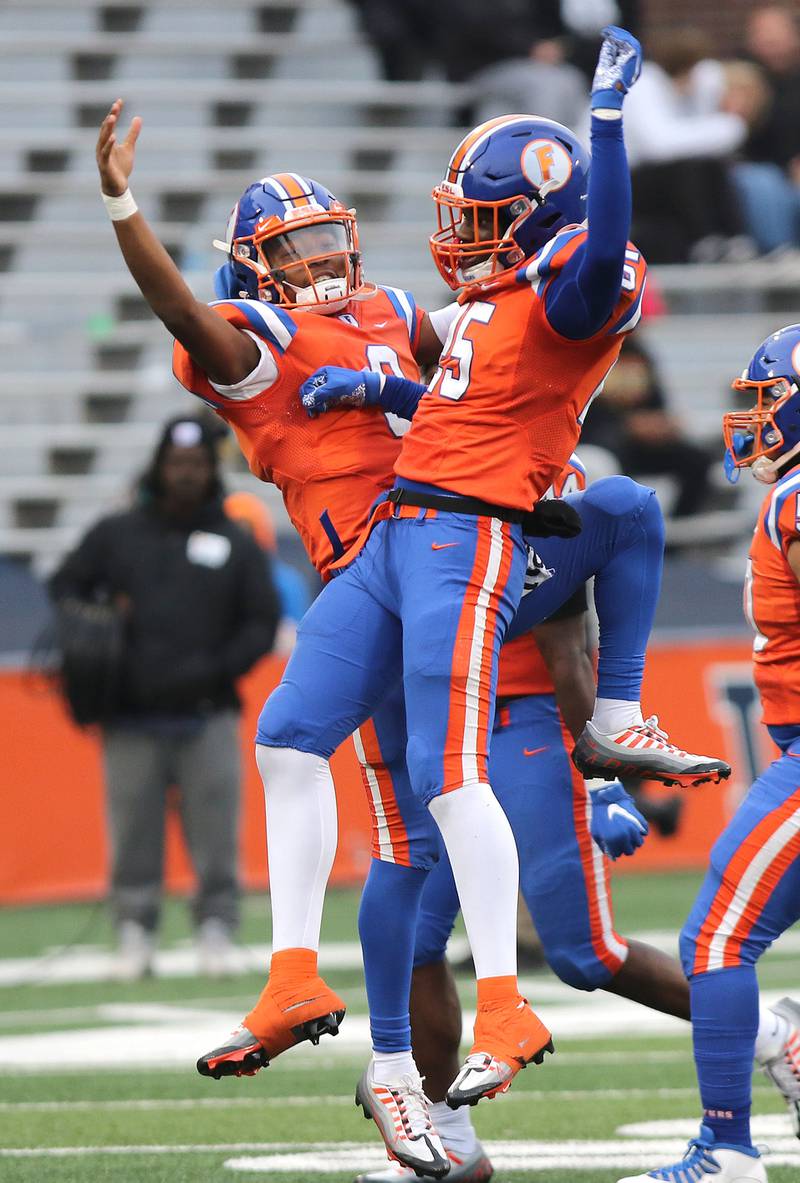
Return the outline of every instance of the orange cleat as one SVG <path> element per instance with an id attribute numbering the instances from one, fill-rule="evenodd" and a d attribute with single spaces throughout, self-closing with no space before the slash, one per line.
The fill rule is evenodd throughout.
<path id="1" fill-rule="evenodd" d="M 272 974 L 256 1005 L 225 1043 L 197 1060 L 197 1070 L 201 1075 L 213 1077 L 254 1075 L 284 1051 L 305 1040 L 317 1046 L 323 1034 L 336 1035 L 345 1013 L 345 1003 L 318 975 L 299 980 L 291 986 L 277 985 Z"/>
<path id="2" fill-rule="evenodd" d="M 518 994 L 501 1001 L 479 1003 L 474 1030 L 474 1044 L 464 1064 L 447 1093 L 446 1100 L 449 1107 L 455 1109 L 464 1105 L 474 1105 L 484 1098 L 492 1098 L 507 1091 L 517 1073 L 530 1063 L 541 1064 L 546 1053 L 555 1051 L 550 1032 L 533 1011 L 525 998 Z"/>

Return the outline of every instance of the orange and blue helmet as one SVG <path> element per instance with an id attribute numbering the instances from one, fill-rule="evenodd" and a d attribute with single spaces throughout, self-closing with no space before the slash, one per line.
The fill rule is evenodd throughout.
<path id="1" fill-rule="evenodd" d="M 789 460 L 800 457 L 800 324 L 794 324 L 778 330 L 759 345 L 741 377 L 733 381 L 732 388 L 744 393 L 755 392 L 756 402 L 750 410 L 729 412 L 723 416 L 723 433 L 726 447 L 725 470 L 729 480 L 734 484 L 741 468 L 750 467 L 757 478 L 768 485 L 777 481 Z"/>
<path id="2" fill-rule="evenodd" d="M 586 217 L 590 154 L 568 128 L 554 121 L 520 113 L 491 119 L 473 130 L 461 141 L 450 159 L 445 178 L 432 192 L 438 215 L 438 230 L 429 238 L 434 260 L 445 281 L 453 288 L 485 278 L 530 258 L 565 226 L 582 224 Z"/>
<path id="3" fill-rule="evenodd" d="M 225 241 L 215 240 L 213 245 L 227 254 L 228 260 L 215 275 L 215 291 L 219 298 L 250 298 L 291 308 L 302 308 L 335 313 L 351 299 L 364 291 L 355 211 L 347 208 L 319 182 L 295 173 L 276 173 L 249 185 L 230 214 Z"/>

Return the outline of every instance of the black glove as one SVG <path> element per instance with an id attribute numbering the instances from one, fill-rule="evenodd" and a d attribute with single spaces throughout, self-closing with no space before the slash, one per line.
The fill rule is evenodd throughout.
<path id="1" fill-rule="evenodd" d="M 580 517 L 576 509 L 564 500 L 552 498 L 547 498 L 537 502 L 532 512 L 526 516 L 523 522 L 523 531 L 525 536 L 540 537 L 555 536 L 565 538 L 575 537 L 581 532 L 582 526 Z"/>

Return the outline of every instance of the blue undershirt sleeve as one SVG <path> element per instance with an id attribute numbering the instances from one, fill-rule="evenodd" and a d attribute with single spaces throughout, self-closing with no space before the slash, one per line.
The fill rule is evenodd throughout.
<path id="1" fill-rule="evenodd" d="M 588 190 L 588 229 L 586 240 L 549 284 L 545 294 L 545 312 L 550 325 L 563 336 L 575 340 L 585 339 L 598 332 L 610 317 L 619 298 L 631 217 L 631 182 L 625 149 L 621 119 L 606 120 L 593 115 L 591 123 L 592 162 Z"/>
<path id="2" fill-rule="evenodd" d="M 426 393 L 428 386 L 394 375 L 388 374 L 383 376 L 383 383 L 379 398 L 379 402 L 383 410 L 391 412 L 404 419 L 412 419 L 422 395 Z"/>

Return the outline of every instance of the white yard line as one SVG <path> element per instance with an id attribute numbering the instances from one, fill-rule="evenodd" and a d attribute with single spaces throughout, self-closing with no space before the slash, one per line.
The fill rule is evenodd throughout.
<path id="1" fill-rule="evenodd" d="M 44 1112 L 159 1111 L 206 1109 L 252 1108 L 262 1110 L 268 1102 L 271 1110 L 282 1107 L 312 1107 L 320 1105 L 354 1106 L 352 1092 L 342 1095 L 298 1095 L 258 1097 L 141 1099 L 0 1102 L 0 1113 Z M 617 1099 L 667 1098 L 693 1097 L 697 1095 L 696 1088 L 642 1088 L 612 1089 L 598 1085 L 597 1089 L 528 1090 L 508 1093 L 504 1098 L 504 1105 L 515 1102 L 531 1104 L 551 1100 L 595 1100 L 599 1097 Z M 643 1123 L 642 1128 L 631 1126 L 630 1133 L 641 1134 L 647 1123 Z M 619 1133 L 628 1132 L 628 1127 L 621 1127 Z"/>
<path id="2" fill-rule="evenodd" d="M 0 1149 L 0 1158 L 26 1159 L 148 1155 L 236 1154 L 224 1163 L 231 1170 L 246 1173 L 272 1173 L 304 1172 L 310 1174 L 325 1174 L 337 1171 L 356 1171 L 385 1164 L 385 1150 L 373 1144 L 328 1142 L 305 1144 L 271 1143 L 153 1144 L 98 1147 L 89 1146 L 20 1148 Z M 679 1160 L 685 1146 L 683 1140 L 658 1138 L 633 1141 L 606 1140 L 532 1141 L 487 1142 L 486 1150 L 498 1171 L 540 1171 L 564 1168 L 580 1171 L 617 1168 L 650 1168 Z M 769 1164 L 800 1167 L 800 1151 L 795 1138 L 775 1136 L 771 1141 Z"/>
<path id="3" fill-rule="evenodd" d="M 567 1169 L 573 1172 L 595 1172 L 600 1169 L 650 1169 L 681 1160 L 686 1143 L 672 1142 L 643 1142 L 626 1145 L 611 1142 L 579 1143 L 574 1142 L 528 1143 L 485 1144 L 495 1170 L 510 1173 L 519 1171 L 538 1172 Z M 372 1147 L 350 1149 L 341 1147 L 334 1151 L 263 1155 L 231 1158 L 223 1164 L 229 1169 L 241 1173 L 275 1174 L 294 1172 L 323 1175 L 336 1171 L 361 1171 L 386 1165 L 385 1153 Z M 793 1152 L 790 1144 L 798 1145 L 795 1139 L 783 1139 L 780 1146 L 775 1143 L 767 1161 L 770 1166 L 800 1166 L 800 1153 Z"/>
<path id="4" fill-rule="evenodd" d="M 621 1137 L 678 1137 L 686 1139 L 697 1137 L 700 1120 L 698 1116 L 693 1118 L 665 1119 L 628 1123 L 617 1128 L 616 1133 Z M 754 1138 L 782 1138 L 792 1132 L 792 1122 L 787 1110 L 780 1113 L 754 1116 L 751 1120 L 751 1132 Z M 800 1154 L 800 1142 L 797 1147 Z M 698 1115 L 701 1111 L 698 1105 Z"/>
<path id="5" fill-rule="evenodd" d="M 114 1069 L 138 1070 L 156 1068 L 192 1069 L 199 1055 L 218 1045 L 241 1022 L 241 1010 L 224 1010 L 172 1003 L 115 1004 L 97 1007 L 97 1016 L 106 1024 L 58 1031 L 46 1024 L 46 1011 L 38 1014 L 40 1029 L 26 1034 L 0 1034 L 0 1070 L 42 1071 L 54 1062 L 69 1066 L 70 1071 Z M 611 1062 L 620 1054 L 645 1063 L 650 1053 L 626 1053 L 625 1040 L 689 1034 L 687 1024 L 610 994 L 596 993 L 589 999 L 573 990 L 570 1004 L 535 1000 L 536 1009 L 555 1035 L 557 1063 L 586 1058 L 586 1053 L 576 1050 L 559 1055 L 559 1039 L 612 1037 L 622 1045 L 619 1050 L 600 1053 Z M 325 1039 L 320 1052 L 307 1045 L 289 1054 L 298 1066 L 303 1059 L 321 1065 L 321 1056 L 338 1062 L 343 1057 L 361 1057 L 370 1054 L 369 1020 L 363 1013 L 347 1016 L 336 1040 Z M 765 992 L 761 999 L 769 1006 L 782 992 Z M 475 1014 L 464 1012 L 464 1031 L 471 1029 Z M 669 1051 L 668 1058 L 681 1059 L 684 1053 Z"/>
<path id="6" fill-rule="evenodd" d="M 134 1070 L 155 1067 L 192 1068 L 199 1055 L 216 1046 L 241 1022 L 241 1012 L 207 1010 L 175 1004 L 128 1004 L 110 1009 L 119 1015 L 120 1025 L 88 1026 L 61 1031 L 49 1029 L 23 1034 L 0 1035 L 0 1069 L 40 1070 L 56 1061 L 74 1069 L 93 1070 L 107 1068 Z M 671 1016 L 660 1015 L 613 996 L 598 994 L 582 1006 L 546 1005 L 537 1009 L 556 1037 L 570 1038 L 612 1036 L 621 1039 L 656 1034 L 681 1034 L 687 1026 Z M 368 1056 L 370 1048 L 369 1022 L 366 1015 L 348 1015 L 336 1040 L 325 1040 L 324 1053 L 337 1059 L 346 1054 Z M 471 1029 L 475 1014 L 464 1014 L 464 1030 Z M 109 1015 L 109 1009 L 102 1007 L 102 1014 Z M 309 1046 L 305 1054 L 315 1053 Z"/>

